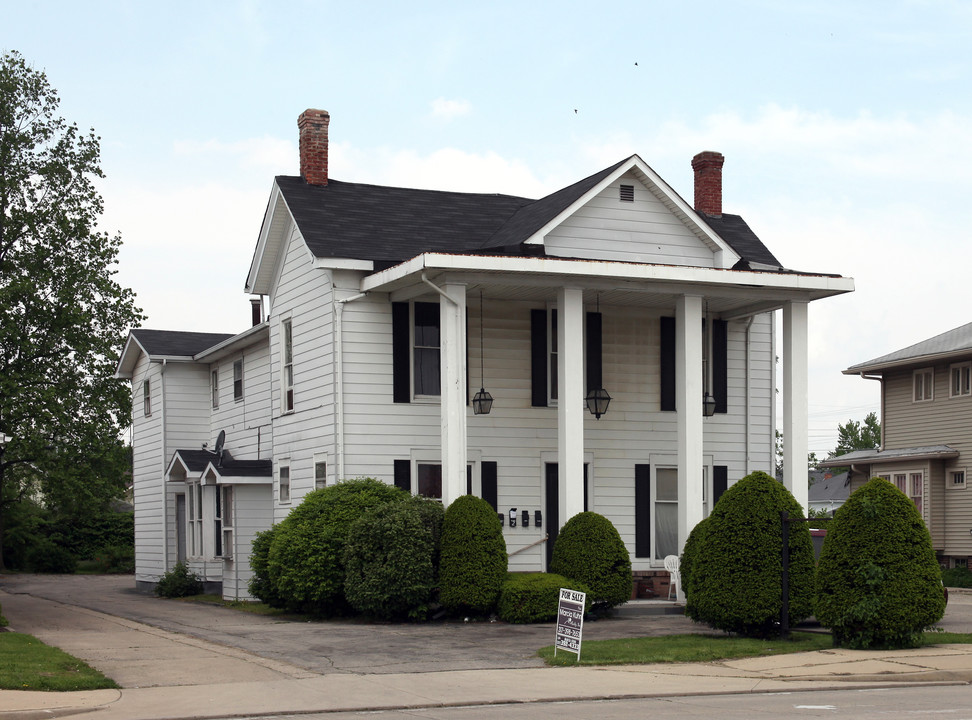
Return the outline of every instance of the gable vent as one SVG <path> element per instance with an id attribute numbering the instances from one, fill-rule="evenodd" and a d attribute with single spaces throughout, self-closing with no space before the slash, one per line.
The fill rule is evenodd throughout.
<path id="1" fill-rule="evenodd" d="M 629 202 L 634 202 L 634 185 L 620 184 L 620 201 Z"/>

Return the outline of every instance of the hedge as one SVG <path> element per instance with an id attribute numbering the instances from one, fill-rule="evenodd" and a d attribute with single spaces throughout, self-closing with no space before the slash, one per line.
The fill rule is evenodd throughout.
<path id="1" fill-rule="evenodd" d="M 614 525 L 605 517 L 593 512 L 582 512 L 569 519 L 560 531 L 554 546 L 550 567 L 550 573 L 563 575 L 590 588 L 590 594 L 595 608 L 605 609 L 622 604 L 631 598 L 633 580 L 629 553 Z"/>

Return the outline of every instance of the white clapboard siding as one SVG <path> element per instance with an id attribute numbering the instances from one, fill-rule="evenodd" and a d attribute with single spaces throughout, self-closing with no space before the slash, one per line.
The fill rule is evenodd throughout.
<path id="1" fill-rule="evenodd" d="M 209 366 L 210 370 L 219 370 L 219 407 L 211 409 L 210 432 L 214 439 L 221 430 L 226 432 L 226 448 L 235 459 L 259 459 L 269 457 L 272 449 L 272 431 L 270 393 L 270 355 L 268 342 L 259 342 Z M 239 359 L 243 359 L 243 397 L 239 400 L 234 399 L 233 376 L 233 365 Z"/>
<path id="2" fill-rule="evenodd" d="M 580 257 L 592 259 L 709 267 L 714 267 L 713 251 L 679 219 L 634 175 L 629 173 L 603 190 L 561 224 L 547 234 L 544 240 L 544 249 L 548 256 Z M 634 201 L 620 201 L 620 184 L 634 185 Z"/>
<path id="3" fill-rule="evenodd" d="M 223 598 L 227 600 L 256 600 L 249 593 L 248 584 L 253 575 L 250 565 L 252 543 L 257 533 L 267 530 L 271 527 L 273 519 L 273 500 L 270 485 L 236 485 L 233 492 L 233 540 L 232 559 L 223 561 Z"/>
<path id="4" fill-rule="evenodd" d="M 135 511 L 136 582 L 155 582 L 164 571 L 165 529 L 164 518 L 165 498 L 163 490 L 164 453 L 162 425 L 162 394 L 160 365 L 150 363 L 145 355 L 141 355 L 133 372 L 132 380 L 133 396 L 133 487 Z M 144 380 L 150 381 L 152 411 L 150 416 L 145 417 L 142 389 Z"/>

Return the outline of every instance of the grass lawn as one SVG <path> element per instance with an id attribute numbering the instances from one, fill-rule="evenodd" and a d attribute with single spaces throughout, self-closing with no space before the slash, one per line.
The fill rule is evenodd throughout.
<path id="1" fill-rule="evenodd" d="M 115 682 L 81 661 L 56 648 L 46 645 L 31 635 L 12 632 L 0 632 L 0 689 L 17 690 L 68 691 L 119 688 Z"/>
<path id="2" fill-rule="evenodd" d="M 775 655 L 832 648 L 831 635 L 824 633 L 793 632 L 787 641 L 778 639 L 762 640 L 724 635 L 702 635 L 694 634 L 592 641 L 583 642 L 579 664 L 574 653 L 559 650 L 555 658 L 553 645 L 542 648 L 537 653 L 549 665 L 561 666 L 572 665 L 609 665 L 688 662 L 707 662 L 716 660 Z M 972 634 L 929 632 L 923 635 L 923 645 L 966 643 L 972 644 Z"/>

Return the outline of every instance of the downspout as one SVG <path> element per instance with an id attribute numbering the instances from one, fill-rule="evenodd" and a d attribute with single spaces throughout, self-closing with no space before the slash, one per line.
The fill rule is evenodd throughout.
<path id="1" fill-rule="evenodd" d="M 167 365 L 167 359 L 163 359 L 160 372 L 161 380 L 161 417 L 163 468 L 162 481 L 163 519 L 163 572 L 167 572 L 169 568 L 169 546 L 168 541 L 169 521 L 169 496 L 164 471 L 167 461 L 166 402 L 166 395 L 165 380 Z"/>
<path id="2" fill-rule="evenodd" d="M 335 414 L 335 451 L 337 455 L 337 468 L 336 479 L 339 480 L 345 477 L 344 426 L 343 360 L 343 311 L 345 304 L 365 297 L 368 293 L 359 293 L 347 298 L 335 300 L 335 372 L 334 376 Z"/>

